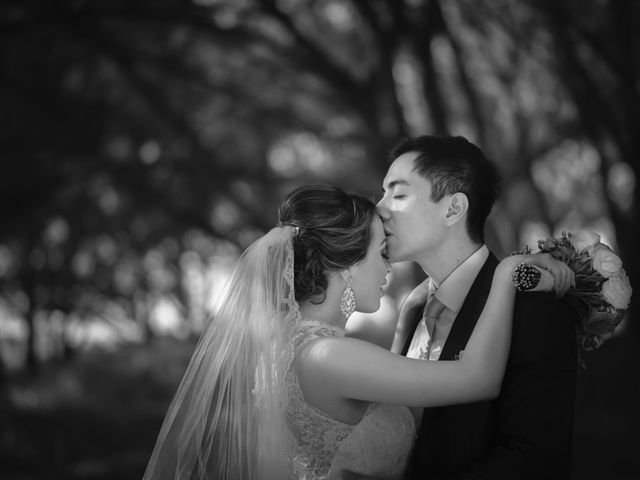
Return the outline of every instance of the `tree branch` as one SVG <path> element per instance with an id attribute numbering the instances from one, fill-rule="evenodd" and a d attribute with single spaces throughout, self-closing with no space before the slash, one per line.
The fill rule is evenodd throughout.
<path id="1" fill-rule="evenodd" d="M 443 28 L 443 19 L 441 9 L 438 0 L 429 0 L 421 5 L 419 21 L 413 24 L 411 30 L 411 36 L 412 46 L 421 64 L 422 68 L 423 91 L 429 106 L 429 112 L 435 133 L 449 133 L 449 127 L 448 111 L 445 106 L 434 61 L 431 43 L 437 33 L 441 33 Z"/>
<path id="2" fill-rule="evenodd" d="M 328 80 L 334 85 L 347 94 L 355 94 L 360 87 L 354 79 L 347 71 L 343 69 L 324 51 L 301 32 L 296 26 L 292 18 L 282 11 L 273 0 L 260 0 L 260 3 L 266 13 L 279 22 L 291 35 L 298 45 L 302 47 L 306 52 L 305 58 L 308 58 L 305 62 L 309 68 L 321 76 Z"/>
<path id="3" fill-rule="evenodd" d="M 443 15 L 443 29 L 454 54 L 454 59 L 460 83 L 470 109 L 471 115 L 476 127 L 479 143 L 485 149 L 487 145 L 487 131 L 485 125 L 486 120 L 484 117 L 479 96 L 474 86 L 466 67 L 465 54 L 463 47 L 451 30 L 445 15 Z"/>

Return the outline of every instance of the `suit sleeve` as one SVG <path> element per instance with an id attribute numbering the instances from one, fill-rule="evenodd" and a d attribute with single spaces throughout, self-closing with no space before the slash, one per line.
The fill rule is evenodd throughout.
<path id="1" fill-rule="evenodd" d="M 500 395 L 495 402 L 498 423 L 497 440 L 493 450 L 465 471 L 454 477 L 460 480 L 499 479 L 569 479 L 571 463 L 571 447 L 577 367 L 575 330 L 572 313 L 566 305 L 547 293 L 526 293 L 518 296 L 514 311 L 514 329 L 511 350 Z"/>

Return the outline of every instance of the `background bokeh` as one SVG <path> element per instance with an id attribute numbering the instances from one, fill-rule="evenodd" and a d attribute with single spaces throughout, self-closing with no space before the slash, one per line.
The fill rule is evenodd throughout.
<path id="1" fill-rule="evenodd" d="M 200 332 L 215 315 L 215 298 L 240 251 L 274 224 L 278 202 L 296 185 L 322 181 L 378 198 L 390 147 L 404 136 L 425 133 L 461 134 L 475 142 L 500 166 L 505 189 L 486 230 L 488 244 L 499 256 L 565 230 L 592 228 L 621 255 L 632 283 L 638 278 L 640 131 L 640 2 L 632 0 L 63 0 L 51 1 L 5 0 L 0 5 L 0 477 L 4 479 L 140 479 L 164 414 Z M 635 479 L 640 471 L 640 327 L 634 307 L 613 338 L 586 357 L 587 369 L 579 373 L 574 438 L 574 479 Z M 353 318 L 348 328 L 357 333 L 367 321 L 376 337 L 390 333 L 398 303 L 421 276 L 411 265 L 396 265 L 380 313 Z"/>

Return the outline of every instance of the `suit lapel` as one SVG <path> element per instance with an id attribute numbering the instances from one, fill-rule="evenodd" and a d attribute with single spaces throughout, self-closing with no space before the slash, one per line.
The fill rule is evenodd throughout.
<path id="1" fill-rule="evenodd" d="M 487 299 L 490 289 L 494 272 L 499 260 L 494 256 L 491 252 L 485 263 L 476 277 L 462 306 L 453 324 L 440 356 L 440 360 L 454 360 L 460 351 L 464 349 Z"/>
<path id="2" fill-rule="evenodd" d="M 422 318 L 424 311 L 424 307 L 418 309 L 416 313 L 413 321 L 413 325 L 410 332 L 405 341 L 401 354 L 404 356 L 406 356 L 410 346 L 419 322 Z"/>

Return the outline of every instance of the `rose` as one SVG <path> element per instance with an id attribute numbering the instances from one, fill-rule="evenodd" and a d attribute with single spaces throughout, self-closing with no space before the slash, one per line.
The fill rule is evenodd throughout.
<path id="1" fill-rule="evenodd" d="M 622 261 L 609 247 L 603 244 L 598 244 L 593 250 L 592 254 L 593 258 L 593 268 L 605 278 L 609 278 L 617 274 L 622 269 Z"/>
<path id="2" fill-rule="evenodd" d="M 586 351 L 590 351 L 594 350 L 598 348 L 603 344 L 606 339 L 599 335 L 590 335 L 583 340 L 583 347 Z"/>
<path id="3" fill-rule="evenodd" d="M 584 322 L 584 328 L 596 335 L 603 337 L 608 334 L 610 334 L 617 324 L 616 320 L 617 314 L 604 311 L 595 311 L 590 313 Z"/>
<path id="4" fill-rule="evenodd" d="M 628 278 L 624 270 L 619 270 L 618 275 L 610 277 L 602 286 L 602 294 L 605 300 L 617 309 L 625 309 L 628 307 L 632 291 Z"/>
<path id="5" fill-rule="evenodd" d="M 538 240 L 538 248 L 541 250 L 546 251 L 550 251 L 554 250 L 557 246 L 558 242 L 554 239 L 552 238 L 548 238 L 545 240 Z"/>
<path id="6" fill-rule="evenodd" d="M 585 250 L 589 251 L 588 252 L 600 243 L 600 235 L 592 231 L 579 231 L 568 235 L 569 241 L 576 251 L 579 252 Z"/>

